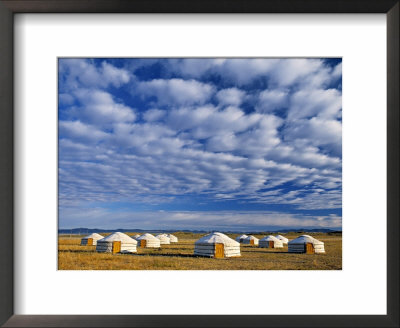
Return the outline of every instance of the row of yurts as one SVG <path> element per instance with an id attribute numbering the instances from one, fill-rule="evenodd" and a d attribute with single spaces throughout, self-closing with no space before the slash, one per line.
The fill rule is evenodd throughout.
<path id="1" fill-rule="evenodd" d="M 222 233 L 217 232 L 213 232 L 201 238 L 195 242 L 194 255 L 220 258 L 241 256 L 240 251 L 240 243 L 244 244 L 255 245 L 262 248 L 282 248 L 284 244 L 288 244 L 288 252 L 295 253 L 325 253 L 324 243 L 308 235 L 303 235 L 291 241 L 280 235 L 274 236 L 270 235 L 265 237 L 260 240 L 253 236 L 241 235 L 234 240 Z M 137 252 L 137 247 L 158 248 L 163 244 L 178 243 L 178 238 L 170 234 L 161 234 L 154 236 L 148 233 L 131 237 L 121 232 L 116 232 L 106 237 L 94 233 L 82 238 L 81 245 L 96 245 L 96 252 L 125 253 L 133 253 Z"/>

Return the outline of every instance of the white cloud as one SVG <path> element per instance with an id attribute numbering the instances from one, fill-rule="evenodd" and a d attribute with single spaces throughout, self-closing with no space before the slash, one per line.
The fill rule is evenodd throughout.
<path id="1" fill-rule="evenodd" d="M 215 113 L 216 109 L 212 106 L 205 106 L 203 107 L 193 108 L 195 109 L 185 107 L 169 111 L 168 116 L 166 119 L 167 124 L 172 128 L 178 131 L 182 131 L 193 128 L 204 122 L 207 118 Z"/>
<path id="2" fill-rule="evenodd" d="M 206 60 L 202 59 L 195 59 L 189 58 L 191 59 L 169 59 L 167 65 L 169 70 L 176 72 L 187 78 L 199 78 L 212 68 L 220 66 L 224 61 L 223 59 L 210 59 Z"/>
<path id="3" fill-rule="evenodd" d="M 309 120 L 305 119 L 296 120 L 290 123 L 285 127 L 284 135 L 285 141 L 290 141 L 302 139 L 306 141 L 307 144 L 315 146 L 330 146 L 326 148 L 329 149 L 337 156 L 341 155 L 342 137 L 342 125 L 340 121 L 329 119 L 323 119 L 316 117 L 314 117 Z"/>
<path id="4" fill-rule="evenodd" d="M 137 124 L 121 123 L 117 123 L 113 125 L 113 137 L 109 139 L 110 143 L 107 146 L 112 148 L 117 146 L 118 147 L 127 147 L 129 152 L 131 147 L 136 147 L 136 151 L 142 152 L 151 142 L 162 142 L 165 138 L 169 138 L 174 136 L 175 132 L 171 130 L 167 127 L 163 125 L 154 124 L 148 123 Z M 156 151 L 154 147 L 153 152 Z M 149 149 L 149 155 L 151 152 Z"/>
<path id="5" fill-rule="evenodd" d="M 342 76 L 342 64 L 341 62 L 335 66 L 332 72 L 332 77 L 336 79 Z"/>
<path id="6" fill-rule="evenodd" d="M 267 115 L 265 114 L 258 118 L 257 126 L 243 133 L 238 136 L 239 141 L 239 145 L 237 151 L 241 154 L 252 157 L 262 157 L 266 155 L 271 149 L 277 146 L 281 141 L 277 129 L 283 124 L 283 120 L 276 116 L 272 115 Z"/>
<path id="7" fill-rule="evenodd" d="M 87 59 L 70 59 L 64 58 L 59 61 L 60 72 L 64 74 L 64 79 L 61 80 L 61 89 L 72 90 L 82 87 L 90 87 L 105 88 L 111 85 L 118 87 L 129 82 L 131 78 L 131 74 L 127 71 L 116 67 L 106 62 L 102 62 L 101 66 L 97 67 Z"/>
<path id="8" fill-rule="evenodd" d="M 274 59 L 262 59 L 258 58 L 254 59 L 230 59 L 218 58 L 216 59 L 173 59 L 169 60 L 166 69 L 179 74 L 187 78 L 199 78 L 208 75 L 217 75 L 221 77 L 226 81 L 230 81 L 237 85 L 243 85 L 250 82 L 255 79 L 270 72 L 278 60 Z"/>
<path id="9" fill-rule="evenodd" d="M 287 107 L 288 103 L 288 91 L 284 90 L 270 89 L 272 90 L 268 89 L 261 92 L 259 96 L 257 107 L 257 111 L 260 112 L 266 113 L 274 111 L 274 110 Z"/>
<path id="10" fill-rule="evenodd" d="M 220 65 L 215 69 L 220 75 L 226 79 L 231 79 L 239 85 L 243 85 L 249 83 L 254 79 L 266 75 L 272 71 L 278 60 L 272 59 L 227 59 Z"/>
<path id="11" fill-rule="evenodd" d="M 312 74 L 320 71 L 323 67 L 323 61 L 318 59 L 287 59 L 283 60 L 280 60 L 274 67 L 273 71 L 271 75 L 271 80 L 275 83 L 280 86 L 288 86 L 303 79 L 308 76 Z"/>
<path id="12" fill-rule="evenodd" d="M 261 115 L 259 114 L 244 115 L 246 114 L 238 108 L 230 106 L 222 110 L 219 110 L 212 106 L 202 106 L 204 107 L 190 108 L 181 108 L 170 111 L 166 119 L 168 126 L 178 131 L 182 131 L 189 130 L 192 138 L 199 139 L 206 139 L 215 136 L 219 136 L 234 133 L 244 132 L 251 127 L 256 125 L 262 124 Z"/>
<path id="13" fill-rule="evenodd" d="M 110 135 L 92 126 L 83 123 L 79 121 L 59 121 L 59 132 L 65 137 L 86 141 L 98 141 L 106 138 Z"/>
<path id="14" fill-rule="evenodd" d="M 79 89 L 74 92 L 74 94 L 81 104 L 81 107 L 75 108 L 71 110 L 71 114 L 81 119 L 94 124 L 104 124 L 108 125 L 115 122 L 131 122 L 135 120 L 136 116 L 133 110 L 124 104 L 115 102 L 111 94 L 101 90 Z"/>
<path id="15" fill-rule="evenodd" d="M 102 77 L 105 81 L 105 83 L 107 83 L 111 84 L 115 87 L 118 87 L 129 82 L 130 78 L 130 74 L 126 70 L 117 68 L 105 62 L 102 63 L 101 71 Z"/>
<path id="16" fill-rule="evenodd" d="M 207 148 L 209 151 L 216 152 L 223 152 L 232 151 L 238 148 L 238 141 L 234 133 L 230 132 L 221 135 L 217 135 L 212 137 L 208 139 L 207 144 Z"/>
<path id="17" fill-rule="evenodd" d="M 270 82 L 270 86 L 279 87 L 289 87 L 298 84 L 305 88 L 320 88 L 329 85 L 331 81 L 337 79 L 341 66 L 337 65 L 333 70 L 323 59 L 280 59 L 260 58 L 240 59 L 234 58 L 226 59 L 220 58 L 218 59 L 175 59 L 169 60 L 166 69 L 184 76 L 188 78 L 200 78 L 205 76 L 216 75 L 222 77 L 224 81 L 240 86 L 251 83 L 255 80 L 261 77 L 266 77 Z"/>
<path id="18" fill-rule="evenodd" d="M 290 103 L 290 107 L 288 113 L 288 118 L 289 120 L 305 118 L 309 118 L 316 116 L 323 118 L 336 118 L 341 117 L 342 100 L 341 99 L 341 92 L 335 89 L 328 89 L 326 90 L 318 89 L 316 90 L 302 90 L 295 93 L 291 96 Z"/>
<path id="19" fill-rule="evenodd" d="M 245 92 L 236 88 L 230 88 L 228 89 L 224 89 L 219 91 L 216 95 L 216 97 L 218 101 L 221 105 L 230 105 L 239 106 L 243 101 L 245 96 Z"/>
<path id="20" fill-rule="evenodd" d="M 156 97 L 156 101 L 157 105 L 164 106 L 184 105 L 199 104 L 203 104 L 208 101 L 214 92 L 214 87 L 211 85 L 202 83 L 195 80 L 172 79 L 168 80 L 160 79 L 156 79 L 146 82 L 141 82 L 134 88 L 133 92 L 142 96 L 151 97 Z"/>
<path id="21" fill-rule="evenodd" d="M 113 229 L 117 226 L 123 226 L 133 228 L 139 227 L 143 229 L 181 229 L 181 228 L 213 230 L 218 229 L 225 230 L 240 229 L 244 229 L 243 231 L 260 230 L 258 229 L 272 230 L 290 228 L 336 228 L 341 227 L 341 217 L 336 215 L 316 216 L 311 215 L 303 216 L 292 214 L 285 214 L 277 212 L 257 211 L 209 211 L 205 212 L 195 211 L 163 211 L 161 216 L 159 212 L 128 211 L 130 210 L 112 211 L 99 207 L 86 210 L 85 215 L 88 220 L 88 228 L 93 227 L 107 229 Z M 62 211 L 61 215 L 67 217 L 70 225 L 66 226 L 62 226 L 59 228 L 67 228 L 79 226 L 81 213 L 79 208 L 70 208 Z"/>
<path id="22" fill-rule="evenodd" d="M 149 109 L 151 110 L 147 110 L 143 115 L 144 120 L 149 121 L 149 122 L 156 121 L 161 119 L 166 116 L 166 112 L 165 110 L 153 109 Z"/>
<path id="23" fill-rule="evenodd" d="M 279 145 L 270 151 L 268 153 L 267 158 L 280 162 L 292 163 L 293 164 L 310 168 L 341 167 L 341 162 L 340 158 L 336 157 L 331 157 L 325 154 L 321 153 L 317 147 L 311 146 L 307 146 L 301 145 L 297 146 L 296 142 L 291 145 Z"/>
<path id="24" fill-rule="evenodd" d="M 210 115 L 206 117 L 195 126 L 193 127 L 192 132 L 193 137 L 197 139 L 203 139 L 215 136 L 235 132 L 233 133 L 238 133 L 243 132 L 255 125 L 260 124 L 260 116 L 257 114 L 245 115 L 245 113 L 238 108 L 234 107 L 228 107 L 223 110 L 219 110 L 219 111 L 214 108 Z"/>

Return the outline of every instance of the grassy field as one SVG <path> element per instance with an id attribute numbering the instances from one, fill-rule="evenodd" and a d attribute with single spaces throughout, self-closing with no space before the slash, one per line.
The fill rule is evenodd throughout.
<path id="1" fill-rule="evenodd" d="M 298 254 L 288 253 L 287 246 L 279 249 L 259 248 L 257 246 L 241 245 L 241 257 L 220 259 L 196 257 L 193 256 L 194 242 L 205 234 L 178 232 L 173 234 L 179 238 L 179 242 L 171 245 L 164 245 L 158 249 L 143 249 L 138 246 L 138 254 L 113 254 L 97 253 L 94 246 L 80 246 L 80 236 L 59 235 L 58 270 L 65 270 L 342 270 L 342 234 L 308 233 L 325 243 L 325 254 Z M 283 235 L 291 240 L 302 234 L 299 233 L 289 233 Z M 226 234 L 235 239 L 238 234 Z M 255 235 L 258 239 L 266 235 Z M 127 235 L 137 234 L 133 232 Z"/>

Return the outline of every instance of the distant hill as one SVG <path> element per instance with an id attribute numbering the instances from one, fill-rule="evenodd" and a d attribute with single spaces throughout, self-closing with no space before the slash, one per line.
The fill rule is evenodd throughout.
<path id="1" fill-rule="evenodd" d="M 305 228 L 291 229 L 264 230 L 262 231 L 242 230 L 238 231 L 214 230 L 196 230 L 182 229 L 156 230 L 130 229 L 115 229 L 77 228 L 71 229 L 59 229 L 58 232 L 60 234 L 80 234 L 101 233 L 124 232 L 134 232 L 165 233 L 169 233 L 178 231 L 196 233 L 208 233 L 214 231 L 219 231 L 227 233 L 236 233 L 257 234 L 280 233 L 286 233 L 290 232 L 305 233 L 328 233 L 341 232 L 341 230 L 337 230 L 324 228 L 315 228 L 309 229 Z"/>
<path id="2" fill-rule="evenodd" d="M 308 229 L 301 228 L 299 229 L 286 229 L 282 230 L 282 229 L 274 231 L 276 232 L 280 232 L 284 233 L 289 232 L 322 232 L 326 233 L 331 232 L 341 232 L 341 230 L 336 230 L 324 228 L 320 228 Z"/>

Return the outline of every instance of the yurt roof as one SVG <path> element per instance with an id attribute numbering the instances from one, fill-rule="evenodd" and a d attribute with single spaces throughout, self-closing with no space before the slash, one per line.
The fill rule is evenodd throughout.
<path id="1" fill-rule="evenodd" d="M 196 241 L 195 244 L 214 244 L 221 243 L 227 246 L 240 246 L 240 244 L 234 240 L 225 235 L 225 234 L 217 232 L 214 232 L 203 237 Z"/>
<path id="2" fill-rule="evenodd" d="M 265 237 L 259 240 L 262 241 L 269 241 L 280 242 L 282 241 L 277 238 L 271 235 L 269 235 Z"/>
<path id="3" fill-rule="evenodd" d="M 156 238 L 162 240 L 162 239 L 165 240 L 165 239 L 169 240 L 170 238 L 165 234 L 160 234 L 156 236 Z"/>
<path id="4" fill-rule="evenodd" d="M 158 240 L 158 238 L 154 237 L 152 234 L 146 233 L 137 238 L 138 240 L 142 240 L 142 239 L 146 240 L 150 240 L 154 239 Z"/>
<path id="5" fill-rule="evenodd" d="M 319 244 L 324 244 L 323 242 L 316 239 L 308 235 L 302 235 L 297 238 L 289 242 L 289 244 L 302 244 L 306 243 Z"/>
<path id="6" fill-rule="evenodd" d="M 243 234 L 237 237 L 238 238 L 243 239 L 249 237 L 247 235 Z"/>
<path id="7" fill-rule="evenodd" d="M 177 237 L 172 234 L 167 234 L 166 236 L 170 238 L 171 237 L 175 237 L 175 238 Z"/>
<path id="8" fill-rule="evenodd" d="M 105 237 L 97 233 L 93 233 L 88 235 L 84 237 L 83 238 L 83 239 L 87 239 L 92 238 L 98 240 L 98 239 L 102 239 Z"/>
<path id="9" fill-rule="evenodd" d="M 111 241 L 109 242 L 115 241 L 119 241 L 127 243 L 137 243 L 136 240 L 123 233 L 119 232 L 115 232 L 110 235 L 102 239 L 104 240 L 101 241 Z"/>
<path id="10" fill-rule="evenodd" d="M 284 240 L 289 240 L 287 238 L 281 235 L 277 235 L 275 236 L 277 239 Z"/>
<path id="11" fill-rule="evenodd" d="M 253 240 L 257 240 L 259 239 L 251 235 L 249 236 L 247 236 L 246 239 Z"/>

